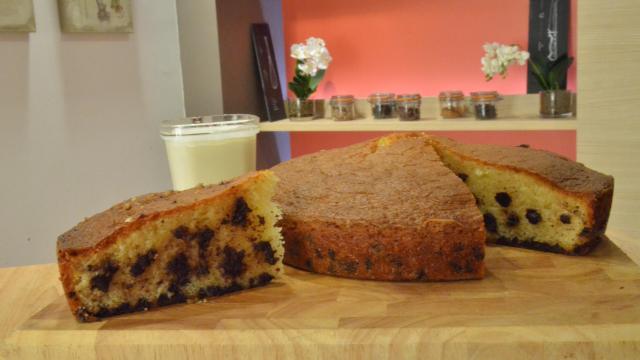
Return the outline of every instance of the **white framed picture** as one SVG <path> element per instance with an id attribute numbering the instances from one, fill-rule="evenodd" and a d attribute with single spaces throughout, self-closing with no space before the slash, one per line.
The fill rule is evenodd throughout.
<path id="1" fill-rule="evenodd" d="M 0 0 L 0 32 L 34 32 L 36 28 L 33 4 L 32 0 Z"/>
<path id="2" fill-rule="evenodd" d="M 131 0 L 58 0 L 59 13 L 62 32 L 81 33 L 90 33 L 111 32 L 128 33 L 133 32 L 133 25 L 131 5 Z"/>

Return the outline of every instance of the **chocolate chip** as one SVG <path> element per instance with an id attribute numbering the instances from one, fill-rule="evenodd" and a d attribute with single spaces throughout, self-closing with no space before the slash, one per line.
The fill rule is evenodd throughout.
<path id="1" fill-rule="evenodd" d="M 110 316 L 112 316 L 129 313 L 133 311 L 133 310 L 129 303 L 123 303 L 116 308 L 112 310 Z"/>
<path id="2" fill-rule="evenodd" d="M 263 216 L 259 216 L 257 217 L 260 225 L 265 225 L 265 218 Z"/>
<path id="3" fill-rule="evenodd" d="M 250 283 L 252 287 L 261 286 L 265 285 L 275 278 L 270 274 L 265 272 L 258 276 L 251 279 Z"/>
<path id="4" fill-rule="evenodd" d="M 464 183 L 468 179 L 468 175 L 464 173 L 458 173 L 457 175 Z"/>
<path id="5" fill-rule="evenodd" d="M 571 216 L 568 214 L 562 214 L 560 217 L 560 221 L 564 224 L 571 224 Z"/>
<path id="6" fill-rule="evenodd" d="M 149 309 L 152 305 L 148 300 L 144 298 L 140 298 L 136 304 L 133 308 L 133 311 L 142 311 L 146 309 Z"/>
<path id="7" fill-rule="evenodd" d="M 228 277 L 234 278 L 239 276 L 243 274 L 246 270 L 246 266 L 243 261 L 244 260 L 245 252 L 244 250 L 238 251 L 228 245 L 223 248 L 223 260 L 220 267 L 224 275 Z"/>
<path id="8" fill-rule="evenodd" d="M 333 251 L 335 250 L 329 249 L 328 252 L 328 256 L 331 260 L 335 260 L 336 256 L 335 252 Z"/>
<path id="9" fill-rule="evenodd" d="M 475 269 L 474 263 L 471 261 L 467 260 L 465 263 L 465 272 L 468 273 L 473 273 Z"/>
<path id="10" fill-rule="evenodd" d="M 483 260 L 485 256 L 484 247 L 480 246 L 474 246 L 472 249 L 473 256 L 477 261 L 481 261 Z"/>
<path id="11" fill-rule="evenodd" d="M 169 285 L 169 290 L 172 294 L 171 297 L 171 301 L 174 303 L 179 303 L 184 302 L 186 301 L 186 297 L 183 293 L 181 288 L 180 287 L 181 285 L 175 282 L 174 282 Z"/>
<path id="12" fill-rule="evenodd" d="M 199 254 L 201 257 L 206 256 L 206 252 L 209 245 L 211 241 L 214 236 L 214 231 L 207 227 L 205 227 L 205 228 L 199 231 L 196 236 L 199 249 Z"/>
<path id="13" fill-rule="evenodd" d="M 304 265 L 306 269 L 310 271 L 314 271 L 313 266 L 312 260 L 310 259 L 308 259 L 306 260 Z"/>
<path id="14" fill-rule="evenodd" d="M 268 241 L 261 241 L 253 245 L 254 252 L 258 253 L 263 255 L 264 261 L 271 265 L 275 265 L 277 261 L 275 256 L 275 252 Z"/>
<path id="15" fill-rule="evenodd" d="M 372 262 L 370 258 L 366 258 L 365 263 L 365 267 L 367 271 L 370 271 L 372 268 Z"/>
<path id="16" fill-rule="evenodd" d="M 189 230 L 186 226 L 182 225 L 173 230 L 173 236 L 178 239 L 185 240 L 189 239 Z"/>
<path id="17" fill-rule="evenodd" d="M 426 281 L 428 279 L 427 276 L 426 271 L 424 269 L 420 269 L 417 273 L 416 275 L 416 279 L 422 281 Z"/>
<path id="18" fill-rule="evenodd" d="M 510 213 L 507 217 L 506 221 L 506 225 L 509 227 L 514 227 L 518 225 L 520 221 L 518 216 L 514 213 Z"/>
<path id="19" fill-rule="evenodd" d="M 461 273 L 463 272 L 463 268 L 462 267 L 459 263 L 452 261 L 448 263 L 453 272 L 457 273 Z"/>
<path id="20" fill-rule="evenodd" d="M 67 297 L 71 299 L 75 299 L 77 295 L 76 294 L 74 291 L 69 292 L 67 293 Z"/>
<path id="21" fill-rule="evenodd" d="M 93 277 L 90 281 L 91 289 L 93 290 L 97 289 L 103 292 L 108 292 L 109 287 L 114 275 L 119 270 L 118 266 L 110 262 L 108 262 L 103 269 L 100 274 Z"/>
<path id="22" fill-rule="evenodd" d="M 156 257 L 157 253 L 156 251 L 152 249 L 147 252 L 146 254 L 138 256 L 136 262 L 131 266 L 130 270 L 130 274 L 135 277 L 137 277 L 144 273 L 145 270 L 152 264 Z"/>
<path id="23" fill-rule="evenodd" d="M 530 148 L 530 145 L 528 144 L 521 144 L 519 145 L 518 146 L 518 147 L 525 148 Z"/>
<path id="24" fill-rule="evenodd" d="M 508 193 L 504 192 L 500 192 L 495 195 L 495 200 L 500 206 L 505 207 L 505 208 L 510 206 L 512 200 Z"/>
<path id="25" fill-rule="evenodd" d="M 496 233 L 497 231 L 497 222 L 495 217 L 490 213 L 485 213 L 483 216 L 485 227 L 488 231 L 492 233 Z"/>
<path id="26" fill-rule="evenodd" d="M 540 223 L 540 222 L 542 219 L 541 215 L 536 210 L 532 209 L 528 209 L 526 210 L 526 214 L 525 216 L 529 222 L 530 223 L 535 225 L 536 224 Z"/>
<path id="27" fill-rule="evenodd" d="M 167 272 L 172 275 L 173 275 L 178 285 L 180 286 L 184 285 L 189 282 L 189 275 L 191 270 L 189 265 L 187 256 L 183 253 L 180 253 L 173 258 L 167 265 Z"/>
<path id="28" fill-rule="evenodd" d="M 198 299 L 205 299 L 207 296 L 207 290 L 204 288 L 200 288 L 197 295 Z"/>
<path id="29" fill-rule="evenodd" d="M 157 301 L 157 304 L 160 306 L 164 306 L 172 304 L 171 300 L 170 299 L 167 294 L 164 293 L 160 295 Z"/>
<path id="30" fill-rule="evenodd" d="M 236 199 L 234 210 L 231 220 L 231 224 L 235 226 L 239 226 L 243 227 L 247 225 L 248 220 L 247 215 L 251 210 L 245 200 L 241 197 Z"/>
<path id="31" fill-rule="evenodd" d="M 107 317 L 111 315 L 111 312 L 108 308 L 104 307 L 100 307 L 98 311 L 94 314 L 95 317 L 102 318 Z"/>
<path id="32" fill-rule="evenodd" d="M 346 261 L 342 263 L 342 267 L 345 272 L 351 274 L 353 274 L 357 272 L 358 264 L 358 262 L 354 260 L 352 261 Z"/>

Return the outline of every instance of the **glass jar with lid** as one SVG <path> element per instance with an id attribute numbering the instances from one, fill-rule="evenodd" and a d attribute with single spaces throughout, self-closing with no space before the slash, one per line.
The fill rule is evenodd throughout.
<path id="1" fill-rule="evenodd" d="M 400 120 L 420 120 L 420 112 L 421 98 L 420 94 L 402 94 L 397 96 L 396 101 L 396 109 Z"/>
<path id="2" fill-rule="evenodd" d="M 497 116 L 496 103 L 502 99 L 496 91 L 484 91 L 480 92 L 471 92 L 471 99 L 473 103 L 475 115 L 476 119 L 484 120 L 489 119 L 495 119 Z"/>
<path id="3" fill-rule="evenodd" d="M 164 140 L 174 190 L 184 190 L 200 184 L 213 184 L 228 180 L 252 171 L 256 170 L 256 136 L 259 131 L 259 118 L 253 115 L 243 114 L 216 115 L 184 118 L 174 120 L 162 121 L 161 136 Z"/>
<path id="4" fill-rule="evenodd" d="M 395 94 L 391 93 L 375 93 L 370 95 L 368 99 L 371 105 L 372 114 L 373 118 L 378 119 L 384 119 L 393 118 L 395 115 Z"/>
<path id="5" fill-rule="evenodd" d="M 355 117 L 355 104 L 354 106 L 355 99 L 353 95 L 339 95 L 331 97 L 330 104 L 331 108 L 332 118 L 337 121 L 353 120 Z"/>
<path id="6" fill-rule="evenodd" d="M 466 104 L 463 92 L 458 90 L 453 90 L 451 91 L 446 91 L 440 92 L 439 97 L 439 101 L 440 107 L 441 117 L 447 119 L 464 117 L 466 114 Z"/>

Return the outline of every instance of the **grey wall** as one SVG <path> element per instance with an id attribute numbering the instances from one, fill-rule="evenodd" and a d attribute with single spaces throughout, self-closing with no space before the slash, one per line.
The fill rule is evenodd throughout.
<path id="1" fill-rule="evenodd" d="M 117 202 L 134 195 L 171 188 L 169 172 L 162 142 L 157 132 L 160 120 L 184 115 L 175 0 L 134 0 L 134 34 L 60 34 L 56 0 L 34 0 L 37 32 L 23 35 L 0 33 L 0 175 L 0 266 L 7 266 L 54 262 L 56 237 L 87 216 L 103 210 Z"/>
<path id="2" fill-rule="evenodd" d="M 178 16 L 182 70 L 184 85 L 185 108 L 187 116 L 193 116 L 223 113 L 223 99 L 221 77 L 220 54 L 218 36 L 218 27 L 215 0 L 185 0 L 176 2 Z"/>

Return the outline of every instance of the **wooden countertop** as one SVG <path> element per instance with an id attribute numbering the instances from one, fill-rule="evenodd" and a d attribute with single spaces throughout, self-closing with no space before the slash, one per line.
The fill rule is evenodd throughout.
<path id="1" fill-rule="evenodd" d="M 506 247 L 488 246 L 486 261 L 488 271 L 485 280 L 442 283 L 400 283 L 359 281 L 312 274 L 288 268 L 286 275 L 266 287 L 228 295 L 200 304 L 178 305 L 148 312 L 117 317 L 103 322 L 80 324 L 70 314 L 59 283 L 56 264 L 0 269 L 0 358 L 58 359 L 129 358 L 337 358 L 341 357 L 374 358 L 423 357 L 430 355 L 449 358 L 640 358 L 640 269 L 613 243 L 606 241 L 587 257 L 573 257 Z"/>

